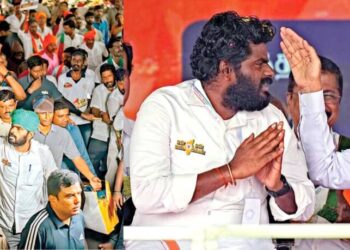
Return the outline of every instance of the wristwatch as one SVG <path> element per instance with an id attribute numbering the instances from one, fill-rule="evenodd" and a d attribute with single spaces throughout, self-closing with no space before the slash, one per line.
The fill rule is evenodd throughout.
<path id="1" fill-rule="evenodd" d="M 267 187 L 266 189 L 267 193 L 272 197 L 276 198 L 281 196 L 291 191 L 292 189 L 292 188 L 289 184 L 284 176 L 285 175 L 281 175 L 280 179 L 282 182 L 283 183 L 283 187 L 279 190 L 275 192 L 270 190 Z"/>

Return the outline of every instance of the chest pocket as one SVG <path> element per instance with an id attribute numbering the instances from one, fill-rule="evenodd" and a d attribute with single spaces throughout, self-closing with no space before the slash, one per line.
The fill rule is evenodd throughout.
<path id="1" fill-rule="evenodd" d="M 43 179 L 43 171 L 40 159 L 31 157 L 30 159 L 26 157 L 21 157 L 20 160 L 20 170 L 23 182 L 21 182 L 25 185 L 30 186 L 34 186 L 42 184 L 44 180 Z"/>

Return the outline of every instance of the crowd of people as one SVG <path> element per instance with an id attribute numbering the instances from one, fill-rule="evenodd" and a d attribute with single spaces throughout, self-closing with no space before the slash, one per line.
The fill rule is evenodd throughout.
<path id="1" fill-rule="evenodd" d="M 232 11 L 216 14 L 206 23 L 193 48 L 191 56 L 191 67 L 195 79 L 154 91 L 143 103 L 134 122 L 124 116 L 123 107 L 129 96 L 130 75 L 132 71 L 133 50 L 131 45 L 123 41 L 123 5 L 118 1 L 110 1 L 110 6 L 75 7 L 61 1 L 49 8 L 40 2 L 37 11 L 21 12 L 20 1 L 15 0 L 10 11 L 0 22 L 0 215 L 0 236 L 4 235 L 10 249 L 81 249 L 86 248 L 123 249 L 123 226 L 198 226 L 240 224 L 266 224 L 278 221 L 298 223 L 329 223 L 350 221 L 350 209 L 345 190 L 350 187 L 349 158 L 350 139 L 333 131 L 332 127 L 338 119 L 344 84 L 341 71 L 335 62 L 316 53 L 315 49 L 291 29 L 281 28 L 281 48 L 291 67 L 287 96 L 287 112 L 269 92 L 268 85 L 272 84 L 275 72 L 269 65 L 267 45 L 274 37 L 276 30 L 270 21 L 263 21 L 255 17 L 244 17 Z M 98 192 L 105 180 L 110 182 L 113 194 L 112 209 L 118 211 L 120 221 L 113 232 L 106 236 L 84 229 L 84 219 L 80 211 L 83 201 L 82 181 Z M 217 243 L 218 249 L 279 249 L 279 245 L 265 239 L 239 239 L 222 236 Z M 126 241 L 126 249 L 190 249 L 191 241 L 170 241 Z M 294 240 L 292 249 L 348 249 L 350 244 L 347 240 Z M 97 243 L 88 238 L 102 241 Z"/>
<path id="2" fill-rule="evenodd" d="M 80 5 L 69 6 L 69 2 L 57 1 L 52 7 L 40 0 L 37 8 L 29 11 L 21 9 L 21 0 L 15 0 L 4 9 L 0 18 L 0 135 L 1 158 L 0 169 L 0 235 L 5 237 L 9 249 L 82 249 L 86 247 L 108 249 L 123 249 L 122 229 L 123 217 L 120 211 L 124 199 L 121 192 L 123 176 L 121 162 L 121 132 L 123 124 L 123 113 L 122 109 L 132 63 L 132 47 L 123 41 L 123 1 L 110 0 L 108 4 L 88 6 Z M 90 185 L 94 191 L 100 191 L 106 178 L 110 183 L 113 194 L 111 208 L 119 213 L 119 223 L 111 234 L 106 236 L 84 229 L 84 222 L 80 210 L 83 206 L 83 190 L 79 184 Z"/>

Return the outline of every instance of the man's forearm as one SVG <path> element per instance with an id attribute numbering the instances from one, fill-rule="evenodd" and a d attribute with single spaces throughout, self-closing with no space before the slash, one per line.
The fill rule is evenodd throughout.
<path id="1" fill-rule="evenodd" d="M 293 189 L 291 189 L 291 191 L 279 197 L 275 198 L 275 201 L 281 210 L 288 214 L 294 214 L 297 210 L 297 205 L 295 201 L 295 197 Z"/>

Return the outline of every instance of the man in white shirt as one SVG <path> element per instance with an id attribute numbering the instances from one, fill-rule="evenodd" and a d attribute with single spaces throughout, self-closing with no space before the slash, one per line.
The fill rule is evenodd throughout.
<path id="1" fill-rule="evenodd" d="M 21 231 L 31 216 L 46 206 L 47 201 L 46 186 L 46 181 L 51 172 L 56 169 L 55 161 L 48 147 L 34 140 L 33 135 L 37 129 L 39 124 L 39 119 L 34 112 L 20 109 L 15 111 L 11 114 L 12 122 L 12 127 L 9 133 L 7 140 L 2 140 L 0 147 L 0 198 L 2 202 L 0 204 L 0 225 L 7 239 L 9 245 L 11 249 L 16 249 L 19 243 Z"/>
<path id="2" fill-rule="evenodd" d="M 26 18 L 25 16 L 20 9 L 20 5 L 21 1 L 15 1 L 13 2 L 14 10 L 14 14 L 13 14 L 9 16 L 5 19 L 10 25 L 10 31 L 14 33 L 18 33 L 18 32 L 21 28 L 22 25 Z"/>
<path id="3" fill-rule="evenodd" d="M 38 23 L 38 32 L 44 40 L 48 34 L 51 34 L 52 36 L 52 29 L 48 27 L 47 26 L 47 14 L 45 12 L 39 11 L 38 10 L 35 17 Z"/>
<path id="4" fill-rule="evenodd" d="M 115 69 L 113 65 L 105 64 L 101 66 L 100 72 L 102 81 L 103 84 L 98 85 L 94 90 L 92 95 L 92 99 L 90 104 L 91 112 L 94 116 L 101 119 L 93 121 L 93 130 L 89 144 L 88 148 L 88 152 L 92 163 L 98 176 L 103 179 L 107 169 L 107 161 L 108 143 L 110 130 L 111 120 L 109 116 L 108 112 L 106 108 L 108 97 L 114 90 L 116 85 L 115 74 Z"/>
<path id="5" fill-rule="evenodd" d="M 339 116 L 341 96 L 342 96 L 343 84 L 343 79 L 342 74 L 339 68 L 334 62 L 327 58 L 319 56 L 321 61 L 321 83 L 324 91 L 323 95 L 329 127 L 332 128 Z M 349 213 L 350 209 L 349 205 L 344 202 L 343 193 L 342 191 L 330 190 L 321 186 L 316 186 L 316 203 L 314 215 L 310 221 L 312 223 L 318 223 L 349 222 L 345 215 Z M 350 248 L 349 242 L 341 240 L 332 240 L 310 239 L 302 240 L 296 239 L 294 246 L 295 250 L 312 249 L 324 250 L 333 249 L 346 249 Z M 294 80 L 293 74 L 290 74 L 288 87 L 287 100 L 288 107 L 293 121 L 293 126 L 295 134 L 298 136 L 298 129 L 300 122 L 299 97 L 299 89 Z M 349 139 L 333 131 L 332 132 L 332 136 L 338 151 L 343 147 L 344 141 Z M 297 149 L 302 152 L 302 147 L 299 141 Z"/>
<path id="6" fill-rule="evenodd" d="M 139 226 L 201 226 L 239 224 L 264 224 L 269 223 L 267 208 L 267 195 L 271 197 L 269 203 L 274 220 L 281 221 L 290 219 L 307 220 L 313 214 L 315 193 L 312 182 L 307 178 L 307 168 L 295 153 L 296 139 L 280 110 L 269 103 L 268 84 L 272 83 L 274 72 L 268 63 L 267 44 L 274 37 L 274 28 L 269 21 L 262 21 L 253 17 L 242 17 L 231 11 L 214 15 L 206 24 L 194 46 L 191 58 L 192 73 L 197 79 L 186 81 L 178 85 L 157 90 L 146 99 L 139 110 L 131 140 L 130 155 L 131 189 L 136 211 L 132 225 Z M 218 241 L 217 249 L 275 249 L 271 240 L 241 239 L 222 237 Z M 164 249 L 168 243 L 159 241 L 136 242 L 127 242 L 127 249 Z M 172 242 L 178 244 L 181 249 L 190 249 L 190 242 L 186 241 Z"/>
<path id="7" fill-rule="evenodd" d="M 103 42 L 95 41 L 95 33 L 97 33 L 93 30 L 88 32 L 84 34 L 84 42 L 80 47 L 80 48 L 85 50 L 88 54 L 87 62 L 88 66 L 88 68 L 94 71 L 95 71 L 98 66 L 102 63 L 103 59 L 103 58 L 107 58 L 108 56 L 109 55 L 104 43 Z"/>
<path id="8" fill-rule="evenodd" d="M 58 38 L 58 44 L 61 43 L 65 44 L 63 49 L 65 49 L 69 47 L 77 47 L 83 43 L 83 37 L 75 32 L 75 30 L 76 26 L 74 21 L 72 20 L 68 20 L 64 22 L 63 25 L 64 32 L 57 36 Z"/>
<path id="9" fill-rule="evenodd" d="M 290 65 L 297 85 L 299 89 L 300 120 L 299 133 L 309 170 L 309 175 L 313 182 L 322 186 L 337 189 L 346 189 L 350 188 L 350 150 L 345 150 L 341 152 L 337 152 L 335 143 L 328 123 L 327 114 L 324 97 L 325 91 L 322 87 L 321 82 L 321 65 L 320 60 L 314 48 L 305 40 L 289 28 L 281 28 L 282 48 Z"/>
<path id="10" fill-rule="evenodd" d="M 1 90 L 0 93 L 0 137 L 6 139 L 10 130 L 12 125 L 11 120 L 11 112 L 12 112 L 16 109 L 17 105 L 17 101 L 13 92 L 9 90 Z"/>
<path id="11" fill-rule="evenodd" d="M 29 29 L 27 33 L 26 33 L 21 30 L 18 31 L 18 35 L 20 39 L 21 39 L 24 46 L 25 58 L 26 60 L 33 55 L 38 53 L 42 51 L 44 47 L 43 46 L 43 40 L 39 33 L 37 32 L 38 28 L 38 24 L 36 20 L 31 19 L 29 22 Z"/>

